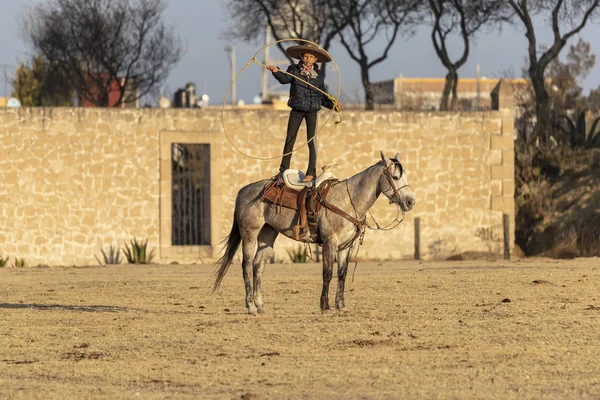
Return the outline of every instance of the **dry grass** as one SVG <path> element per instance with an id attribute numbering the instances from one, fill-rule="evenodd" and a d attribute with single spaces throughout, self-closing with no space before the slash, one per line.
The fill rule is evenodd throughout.
<path id="1" fill-rule="evenodd" d="M 347 282 L 347 313 L 320 314 L 317 307 L 321 287 L 319 265 L 268 265 L 264 285 L 267 314 L 255 318 L 245 314 L 239 266 L 233 266 L 219 293 L 210 294 L 209 266 L 120 266 L 73 268 L 0 269 L 0 313 L 0 398 L 114 398 L 222 398 L 226 399 L 271 398 L 449 398 L 556 399 L 600 397 L 600 347 L 597 340 L 600 329 L 600 259 L 560 260 L 529 259 L 515 262 L 492 261 L 360 263 L 354 283 Z"/>

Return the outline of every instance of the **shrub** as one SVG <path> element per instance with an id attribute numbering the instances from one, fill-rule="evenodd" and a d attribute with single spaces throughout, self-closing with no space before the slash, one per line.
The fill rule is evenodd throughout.
<path id="1" fill-rule="evenodd" d="M 8 255 L 5 259 L 4 256 L 0 255 L 0 268 L 3 267 L 5 267 L 8 262 L 9 258 Z"/>
<path id="2" fill-rule="evenodd" d="M 287 251 L 290 258 L 293 263 L 306 263 L 308 259 L 308 256 L 305 249 L 302 245 L 299 245 L 297 249 L 291 250 L 293 251 L 287 250 Z"/>
<path id="3" fill-rule="evenodd" d="M 433 260 L 440 260 L 444 258 L 443 255 L 443 240 L 442 242 L 441 238 L 430 243 L 428 246 L 429 251 Z"/>
<path id="4" fill-rule="evenodd" d="M 123 251 L 127 260 L 129 264 L 151 264 L 154 254 L 154 249 L 149 253 L 147 253 L 147 238 L 144 242 L 139 242 L 134 238 L 131 242 L 131 249 L 125 242 L 125 248 Z"/>
<path id="5" fill-rule="evenodd" d="M 24 258 L 21 258 L 15 257 L 15 261 L 14 262 L 13 267 L 21 268 L 25 266 L 25 262 Z"/>
<path id="6" fill-rule="evenodd" d="M 109 248 L 109 253 L 107 257 L 107 255 L 104 250 L 105 249 L 101 249 L 102 257 L 103 255 L 104 264 L 107 265 L 121 264 L 120 253 L 121 250 L 117 247 L 118 248 L 114 248 L 112 244 L 111 244 Z M 95 254 L 94 256 L 101 266 L 103 264 L 102 263 Z"/>

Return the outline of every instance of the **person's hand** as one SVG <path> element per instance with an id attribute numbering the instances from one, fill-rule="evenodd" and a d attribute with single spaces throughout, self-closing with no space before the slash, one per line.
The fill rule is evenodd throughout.
<path id="1" fill-rule="evenodd" d="M 335 111 L 339 113 L 340 111 L 341 113 L 341 103 L 337 102 L 336 103 L 334 107 Z"/>
<path id="2" fill-rule="evenodd" d="M 269 71 L 274 72 L 280 71 L 279 70 L 279 68 L 277 66 L 273 65 L 270 65 L 266 67 Z"/>

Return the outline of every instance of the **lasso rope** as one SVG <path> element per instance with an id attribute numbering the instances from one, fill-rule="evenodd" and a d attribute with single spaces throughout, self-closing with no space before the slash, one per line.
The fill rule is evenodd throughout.
<path id="1" fill-rule="evenodd" d="M 316 43 L 309 40 L 293 38 L 286 38 L 268 44 L 259 49 L 254 55 L 238 73 L 230 84 L 225 95 L 221 111 L 221 119 L 223 131 L 227 139 L 234 149 L 244 156 L 255 159 L 262 160 L 271 160 L 280 158 L 292 154 L 309 143 L 316 138 L 318 134 L 328 122 L 334 111 L 337 112 L 340 118 L 335 123 L 336 125 L 342 122 L 341 113 L 337 106 L 341 90 L 341 80 L 339 68 L 330 54 Z M 279 70 L 279 71 L 303 82 L 326 96 L 333 102 L 334 106 L 325 123 L 320 127 L 312 138 L 289 152 L 275 157 L 260 157 L 251 155 L 243 151 L 234 144 L 227 132 L 225 125 L 225 107 L 230 92 L 233 85 L 244 70 L 255 63 L 265 68 L 268 66 L 259 62 L 256 58 L 259 53 L 270 46 L 285 41 L 299 41 L 313 44 L 327 54 L 331 58 L 332 62 L 336 69 L 338 76 L 338 89 L 336 98 L 308 82 L 286 71 Z"/>

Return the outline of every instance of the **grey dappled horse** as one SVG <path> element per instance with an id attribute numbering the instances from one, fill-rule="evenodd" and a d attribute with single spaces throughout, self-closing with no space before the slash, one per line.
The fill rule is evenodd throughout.
<path id="1" fill-rule="evenodd" d="M 293 227 L 297 221 L 296 210 L 276 206 L 259 201 L 269 180 L 262 180 L 243 187 L 237 194 L 233 225 L 228 237 L 224 254 L 217 263 L 218 268 L 215 272 L 214 290 L 218 289 L 241 243 L 243 258 L 242 265 L 246 294 L 246 305 L 249 314 L 264 313 L 264 307 L 261 288 L 263 270 L 266 262 L 272 256 L 274 243 L 279 233 L 292 239 Z M 326 201 L 364 224 L 367 213 L 381 193 L 404 212 L 411 210 L 415 203 L 398 153 L 391 159 L 386 157 L 381 153 L 382 160 L 374 165 L 348 179 L 334 184 L 329 191 Z M 322 311 L 329 310 L 329 285 L 332 278 L 333 265 L 337 258 L 338 268 L 338 284 L 336 298 L 336 309 L 344 310 L 344 288 L 349 258 L 353 243 L 362 227 L 325 207 L 320 210 L 317 222 L 317 231 L 320 236 L 323 248 L 323 284 L 320 305 Z"/>

